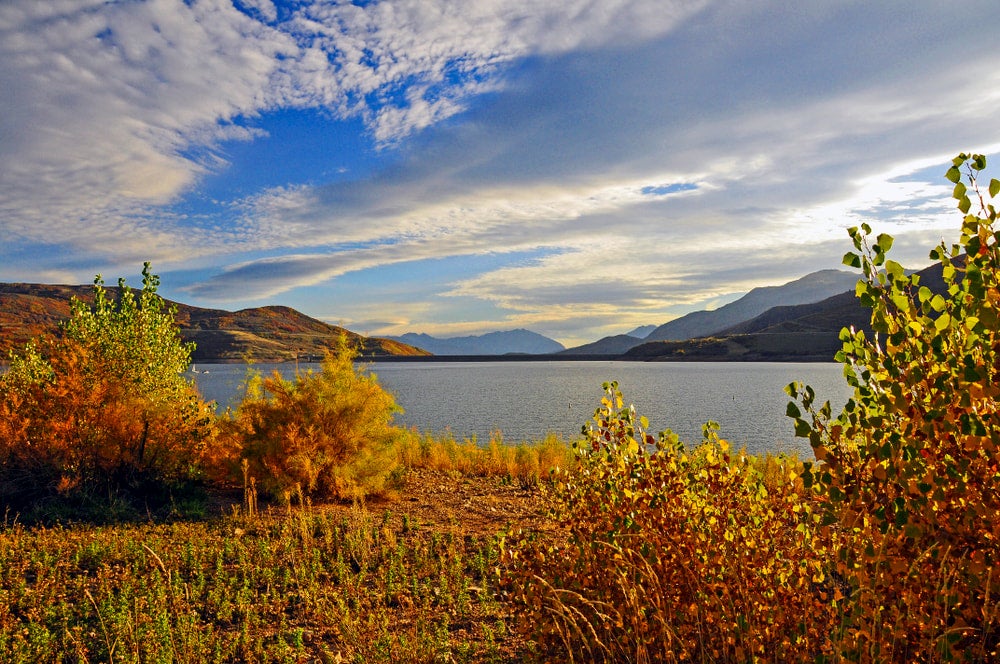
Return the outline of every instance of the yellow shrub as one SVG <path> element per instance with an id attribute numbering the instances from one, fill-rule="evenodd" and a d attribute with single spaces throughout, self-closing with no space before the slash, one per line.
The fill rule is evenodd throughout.
<path id="1" fill-rule="evenodd" d="M 276 372 L 271 377 L 252 377 L 245 397 L 227 424 L 228 435 L 248 464 L 250 473 L 264 490 L 277 497 L 301 489 L 306 495 L 327 498 L 353 499 L 386 491 L 397 464 L 394 443 L 407 433 L 390 422 L 398 409 L 392 396 L 383 390 L 374 375 L 357 372 L 353 364 L 354 353 L 343 341 L 338 350 L 327 354 L 318 372 L 306 371 L 287 381 Z"/>
<path id="2" fill-rule="evenodd" d="M 829 547 L 793 481 L 766 482 L 755 460 L 745 455 L 729 456 L 727 444 L 707 427 L 705 443 L 689 452 L 668 433 L 656 441 L 645 432 L 645 422 L 623 406 L 616 384 L 610 384 L 586 441 L 579 448 L 579 463 L 574 469 L 557 473 L 555 517 L 569 528 L 565 544 L 526 536 L 512 538 L 505 549 L 509 570 L 506 587 L 528 617 L 522 622 L 547 652 L 583 661 L 636 662 L 701 661 L 811 661 L 824 650 L 835 616 L 839 590 L 824 572 L 824 556 Z"/>

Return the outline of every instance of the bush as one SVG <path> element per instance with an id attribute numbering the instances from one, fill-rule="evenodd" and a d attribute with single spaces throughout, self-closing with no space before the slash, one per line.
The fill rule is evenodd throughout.
<path id="1" fill-rule="evenodd" d="M 143 271 L 144 287 L 138 299 L 120 280 L 116 302 L 110 301 L 99 276 L 95 281 L 93 309 L 77 299 L 71 303 L 71 318 L 62 325 L 60 336 L 38 339 L 11 356 L 11 370 L 0 379 L 0 500 L 18 508 L 54 496 L 148 498 L 152 494 L 199 477 L 201 460 L 212 440 L 212 412 L 183 375 L 192 348 L 180 342 L 172 310 L 164 311 L 156 290 L 158 279 L 146 264 Z"/>
<path id="2" fill-rule="evenodd" d="M 837 357 L 855 394 L 836 418 L 828 402 L 818 406 L 813 389 L 793 383 L 787 391 L 798 400 L 787 407 L 798 435 L 809 438 L 817 460 L 798 469 L 730 453 L 710 426 L 703 444 L 689 452 L 668 433 L 655 442 L 611 384 L 575 469 L 558 477 L 555 516 L 566 523 L 565 543 L 518 535 L 507 543 L 508 591 L 523 609 L 544 653 L 559 651 L 570 659 L 633 661 L 994 661 L 1000 660 L 1000 464 L 1000 288 L 1000 231 L 996 230 L 997 213 L 975 182 L 987 163 L 983 156 L 962 154 L 946 173 L 964 217 L 959 244 L 935 247 L 930 256 L 939 264 L 941 284 L 926 283 L 887 257 L 893 239 L 884 233 L 871 242 L 869 226 L 849 230 L 855 247 L 843 260 L 864 272 L 856 293 L 872 311 L 873 340 L 852 329 L 841 332 L 843 346 Z M 990 181 L 989 197 L 1000 196 L 1000 180 Z"/>
<path id="3" fill-rule="evenodd" d="M 227 424 L 231 445 L 247 463 L 249 473 L 265 491 L 276 497 L 298 493 L 323 498 L 355 499 L 386 491 L 397 465 L 394 444 L 406 431 L 391 425 L 392 416 L 399 410 L 392 396 L 382 389 L 374 375 L 356 372 L 353 362 L 356 354 L 343 339 L 335 352 L 327 352 L 319 372 L 308 371 L 297 374 L 293 380 L 286 380 L 277 372 L 268 377 L 252 376 L 248 383 L 247 394 Z"/>
<path id="4" fill-rule="evenodd" d="M 810 506 L 802 500 L 793 467 L 772 459 L 768 466 L 742 453 L 731 455 L 713 426 L 706 426 L 704 443 L 689 452 L 669 431 L 655 441 L 633 409 L 625 408 L 616 384 L 611 384 L 578 451 L 578 467 L 556 474 L 554 517 L 567 526 L 566 543 L 525 536 L 510 538 L 505 550 L 509 567 L 506 587 L 526 619 L 520 622 L 538 641 L 544 652 L 589 662 L 750 661 L 761 657 L 778 661 L 810 661 L 825 648 L 839 597 L 824 571 L 824 556 L 830 544 L 814 529 Z"/>
<path id="5" fill-rule="evenodd" d="M 939 264 L 944 284 L 934 291 L 887 257 L 893 238 L 881 234 L 871 243 L 869 226 L 850 230 L 856 251 L 847 254 L 844 262 L 864 272 L 856 292 L 872 311 L 873 340 L 854 330 L 842 331 L 843 350 L 837 355 L 854 390 L 853 398 L 836 418 L 828 404 L 817 407 L 813 390 L 793 384 L 788 388 L 803 406 L 789 405 L 798 433 L 809 438 L 819 464 L 803 477 L 815 489 L 825 520 L 844 540 L 833 569 L 850 585 L 851 603 L 836 638 L 838 656 L 853 661 L 996 661 L 1000 639 L 1000 519 L 1000 473 L 997 454 L 1000 443 L 1000 313 L 1000 234 L 995 207 L 986 203 L 975 181 L 987 162 L 981 155 L 958 155 L 947 174 L 964 217 L 960 242 L 950 248 L 942 244 L 929 254 Z M 1000 194 L 1000 181 L 991 180 L 989 196 Z M 974 199 L 979 205 L 979 214 L 969 214 Z M 960 181 L 964 165 L 969 187 Z"/>

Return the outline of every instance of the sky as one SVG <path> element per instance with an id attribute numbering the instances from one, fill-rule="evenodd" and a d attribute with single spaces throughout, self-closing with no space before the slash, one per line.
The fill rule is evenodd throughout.
<path id="1" fill-rule="evenodd" d="M 363 334 L 456 336 L 525 327 L 572 346 L 723 304 L 757 286 L 781 284 L 819 269 L 838 268 L 851 246 L 845 229 L 864 222 L 897 238 L 892 257 L 911 268 L 926 265 L 931 246 L 956 240 L 961 220 L 943 173 L 958 152 L 1000 153 L 1000 2 L 689 0 L 118 0 L 0 0 L 0 282 L 90 283 L 97 274 L 139 285 L 143 261 L 151 261 L 165 298 L 228 310 L 278 303 Z"/>

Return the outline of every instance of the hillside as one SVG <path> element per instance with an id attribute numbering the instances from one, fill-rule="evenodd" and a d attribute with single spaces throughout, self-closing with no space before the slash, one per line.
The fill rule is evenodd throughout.
<path id="1" fill-rule="evenodd" d="M 220 361 L 287 361 L 305 357 L 319 358 L 335 339 L 344 334 L 362 349 L 362 355 L 369 357 L 425 355 L 429 353 L 393 340 L 361 336 L 346 329 L 319 321 L 288 307 L 272 306 L 231 311 L 196 307 L 166 300 L 178 308 L 176 317 L 183 339 L 197 344 L 192 359 L 197 362 Z M 69 316 L 69 303 L 72 296 L 87 302 L 92 301 L 92 287 L 14 283 L 1 283 L 0 288 L 0 356 L 6 357 L 8 351 L 19 347 L 29 339 L 43 333 L 56 331 L 58 324 Z M 109 287 L 109 295 L 113 298 L 118 288 Z"/>
<path id="2" fill-rule="evenodd" d="M 664 341 L 648 342 L 633 348 L 623 355 L 621 359 L 648 361 L 741 361 L 806 362 L 831 361 L 841 345 L 836 335 L 804 332 L 779 334 L 751 334 L 700 338 L 681 341 Z"/>
<path id="3" fill-rule="evenodd" d="M 602 338 L 597 341 L 568 349 L 559 354 L 576 356 L 583 355 L 594 355 L 598 356 L 619 354 L 624 353 L 634 347 L 644 343 L 643 339 L 627 334 L 622 334 Z"/>

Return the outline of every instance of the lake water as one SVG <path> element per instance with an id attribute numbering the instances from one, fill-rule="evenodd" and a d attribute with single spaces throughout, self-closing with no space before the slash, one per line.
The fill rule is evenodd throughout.
<path id="1" fill-rule="evenodd" d="M 393 395 L 405 412 L 394 421 L 424 432 L 450 433 L 459 439 L 475 436 L 480 441 L 488 440 L 492 432 L 500 431 L 507 441 L 538 440 L 550 432 L 574 439 L 600 404 L 603 381 L 618 380 L 626 402 L 635 404 L 638 413 L 649 418 L 651 433 L 670 428 L 686 442 L 700 441 L 702 425 L 709 419 L 721 423 L 721 435 L 737 447 L 745 446 L 750 453 L 794 451 L 807 458 L 812 455 L 807 441 L 794 437 L 792 420 L 784 415 L 789 400 L 782 388 L 794 379 L 812 385 L 820 401 L 830 400 L 836 411 L 852 394 L 843 377 L 841 365 L 833 363 L 740 363 L 538 362 L 524 362 L 380 362 L 366 366 Z M 194 376 L 204 396 L 224 406 L 234 404 L 247 369 L 242 365 L 198 365 L 202 372 Z M 295 365 L 255 365 L 266 374 L 277 369 L 287 376 L 294 375 Z M 319 368 L 315 365 L 300 365 L 300 369 Z"/>

